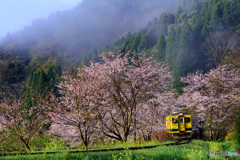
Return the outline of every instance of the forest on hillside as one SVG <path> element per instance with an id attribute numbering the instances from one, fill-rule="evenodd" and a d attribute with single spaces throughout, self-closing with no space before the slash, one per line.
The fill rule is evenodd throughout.
<path id="1" fill-rule="evenodd" d="M 166 2 L 159 0 L 120 0 L 116 1 L 104 0 L 85 0 L 74 9 L 70 11 L 56 13 L 43 20 L 37 20 L 30 26 L 16 33 L 7 35 L 0 43 L 0 126 L 1 140 L 0 145 L 5 147 L 8 151 L 25 149 L 30 151 L 32 147 L 44 147 L 46 141 L 53 137 L 61 138 L 70 145 L 81 145 L 87 148 L 101 141 L 119 141 L 124 142 L 134 139 L 152 140 L 153 135 L 165 129 L 164 117 L 175 111 L 180 111 L 188 112 L 194 116 L 194 126 L 195 138 L 203 138 L 213 140 L 224 140 L 226 136 L 240 144 L 240 138 L 239 118 L 240 112 L 239 104 L 240 76 L 240 2 L 228 0 L 182 0 L 177 3 L 173 0 Z"/>
<path id="2" fill-rule="evenodd" d="M 158 61 L 164 61 L 170 64 L 174 76 L 177 79 L 174 86 L 181 92 L 181 88 L 183 84 L 179 82 L 180 77 L 185 76 L 189 73 L 198 70 L 206 71 L 221 64 L 227 52 L 234 50 L 238 51 L 239 39 L 239 1 L 220 1 L 188 0 L 182 0 L 177 3 L 173 1 L 163 2 L 160 0 L 142 1 L 137 3 L 134 1 L 109 2 L 105 0 L 103 1 L 85 1 L 74 9 L 70 11 L 60 12 L 50 15 L 48 19 L 37 20 L 29 26 L 21 31 L 11 34 L 9 33 L 2 41 L 0 45 L 0 64 L 1 68 L 0 75 L 0 89 L 14 90 L 15 87 L 19 91 L 22 85 L 26 80 L 31 70 L 40 68 L 45 70 L 52 65 L 56 66 L 60 64 L 63 68 L 69 68 L 74 63 L 78 65 L 83 64 L 88 64 L 92 60 L 97 60 L 99 55 L 104 51 L 109 51 L 115 49 L 120 49 L 124 53 L 130 50 L 133 52 L 146 52 L 149 56 L 153 55 Z M 107 17 L 106 8 L 118 8 L 118 10 L 111 11 L 111 13 L 119 12 Z M 80 17 L 89 13 L 90 18 Z M 93 9 L 103 13 L 91 12 Z M 93 27 L 91 28 L 84 28 L 85 25 Z M 81 21 L 74 20 L 79 18 Z"/>
<path id="3" fill-rule="evenodd" d="M 155 18 L 147 24 L 148 25 L 139 31 L 121 38 L 115 42 L 113 46 L 107 48 L 108 51 L 117 48 L 121 50 L 124 54 L 130 50 L 133 52 L 145 52 L 150 56 L 154 56 L 158 62 L 163 61 L 169 64 L 174 76 L 177 80 L 175 82 L 175 86 L 181 93 L 181 87 L 184 85 L 178 81 L 182 77 L 197 70 L 201 70 L 204 72 L 219 65 L 226 63 L 229 52 L 239 52 L 240 38 L 240 25 L 239 21 L 240 9 L 240 3 L 237 1 L 223 1 L 209 0 L 211 1 L 185 1 L 182 6 L 180 6 L 175 14 L 165 12 L 161 14 L 159 18 Z M 238 58 L 239 56 L 231 58 Z"/>
<path id="4" fill-rule="evenodd" d="M 72 10 L 64 11 L 60 11 L 52 14 L 47 18 L 34 20 L 31 25 L 19 31 L 7 34 L 0 42 L 0 90 L 4 89 L 11 90 L 15 88 L 19 91 L 23 83 L 26 82 L 28 76 L 31 70 L 40 68 L 45 70 L 52 65 L 57 66 L 59 63 L 62 67 L 66 68 L 70 67 L 80 56 L 95 48 L 97 50 L 107 44 L 111 45 L 116 39 L 123 36 L 129 32 L 134 32 L 146 25 L 149 20 L 165 11 L 170 12 L 174 12 L 176 6 L 175 4 L 176 0 L 171 0 L 167 2 L 163 0 L 152 0 L 148 1 L 144 0 L 133 0 L 129 1 L 125 0 L 119 0 L 115 1 L 109 0 L 86 0 L 81 3 Z"/>

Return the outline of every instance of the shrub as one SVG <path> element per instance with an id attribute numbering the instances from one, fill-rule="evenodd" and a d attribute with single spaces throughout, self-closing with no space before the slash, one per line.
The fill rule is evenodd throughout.
<path id="1" fill-rule="evenodd" d="M 66 150 L 67 146 L 67 145 L 63 140 L 59 139 L 51 139 L 51 142 L 45 144 L 46 146 L 43 150 L 43 151 L 48 152 L 54 152 L 68 150 L 67 148 Z"/>
<path id="2" fill-rule="evenodd" d="M 236 131 L 235 131 L 228 133 L 225 137 L 225 141 L 231 141 L 236 140 L 237 136 Z"/>

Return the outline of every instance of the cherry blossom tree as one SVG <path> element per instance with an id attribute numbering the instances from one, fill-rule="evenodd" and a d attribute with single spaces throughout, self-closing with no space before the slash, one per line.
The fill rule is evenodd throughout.
<path id="1" fill-rule="evenodd" d="M 4 98 L 0 103 L 0 126 L 2 131 L 3 131 L 10 136 L 13 136 L 16 141 L 20 141 L 26 148 L 30 153 L 32 139 L 37 136 L 44 131 L 44 125 L 49 123 L 51 121 L 50 120 L 47 113 L 48 109 L 47 104 L 46 106 L 45 101 L 40 100 L 38 96 L 38 100 L 37 104 L 35 98 L 32 98 L 32 106 L 29 108 L 26 104 L 22 99 L 18 100 L 17 99 L 12 97 L 8 98 Z M 33 95 L 32 91 L 30 95 Z"/>
<path id="2" fill-rule="evenodd" d="M 62 90 L 62 97 L 55 101 L 55 108 L 53 114 L 54 123 L 51 130 L 60 136 L 67 138 L 76 139 L 81 139 L 86 149 L 95 134 L 101 135 L 99 131 L 106 136 L 121 141 L 127 141 L 128 137 L 133 134 L 136 140 L 137 129 L 139 131 L 144 127 L 151 134 L 153 130 L 151 127 L 156 127 L 162 118 L 155 120 L 160 113 L 166 100 L 162 100 L 160 97 L 170 98 L 165 94 L 172 86 L 173 78 L 166 64 L 157 63 L 151 58 L 147 58 L 142 55 L 131 55 L 128 53 L 124 55 L 114 51 L 101 56 L 103 60 L 99 63 L 91 63 L 89 67 L 84 66 L 80 69 L 78 69 L 76 75 L 72 77 L 64 77 L 64 81 L 59 86 Z M 154 107 L 149 106 L 154 98 L 156 102 Z M 150 128 L 145 126 L 151 122 Z M 160 104 L 161 100 L 162 107 Z"/>
<path id="3" fill-rule="evenodd" d="M 102 99 L 97 103 L 101 105 L 99 112 L 99 116 L 101 123 L 101 129 L 104 135 L 117 140 L 122 141 L 127 141 L 129 135 L 133 132 L 134 133 L 134 137 L 136 140 L 137 124 L 137 120 L 138 114 L 145 111 L 139 109 L 146 105 L 142 105 L 153 98 L 158 93 L 163 92 L 171 88 L 173 79 L 167 65 L 162 63 L 157 63 L 151 58 L 147 58 L 140 54 L 140 55 L 135 54 L 131 56 L 128 54 L 123 55 L 118 52 L 110 52 L 102 56 L 103 63 L 95 63 L 90 66 L 91 72 L 96 73 L 96 83 L 100 83 L 101 92 L 99 92 L 98 99 Z M 148 114 L 146 118 L 152 116 Z"/>
<path id="4" fill-rule="evenodd" d="M 182 78 L 182 82 L 189 84 L 183 89 L 184 93 L 179 99 L 179 103 L 186 106 L 185 110 L 186 109 L 193 113 L 197 115 L 204 120 L 205 124 L 209 131 L 211 140 L 214 136 L 218 139 L 220 135 L 220 133 L 226 131 L 232 122 L 234 109 L 240 104 L 239 92 L 240 88 L 239 89 L 240 83 L 240 74 L 235 69 L 231 68 L 227 65 L 223 65 L 218 67 L 215 69 L 210 70 L 210 72 L 205 74 L 199 71 L 193 74 L 189 74 L 186 78 Z"/>
<path id="5" fill-rule="evenodd" d="M 60 91 L 63 96 L 55 100 L 53 112 L 53 119 L 54 123 L 52 125 L 51 129 L 51 133 L 61 137 L 66 140 L 76 141 L 81 140 L 86 149 L 87 149 L 90 142 L 93 134 L 97 134 L 97 129 L 96 127 L 98 122 L 97 119 L 98 107 L 94 104 L 95 95 L 97 91 L 94 84 L 95 82 L 93 78 L 90 73 L 84 72 L 88 69 L 82 68 L 77 70 L 76 74 L 73 76 L 64 76 L 63 79 L 64 79 L 59 85 Z"/>
<path id="6" fill-rule="evenodd" d="M 154 98 L 151 99 L 144 103 L 139 104 L 139 106 L 137 109 L 137 127 L 139 131 L 144 139 L 145 140 L 151 140 L 153 132 L 154 133 L 156 133 L 165 130 L 165 117 L 169 115 L 173 112 L 177 111 L 178 107 L 177 106 L 177 93 L 173 91 L 175 90 L 171 90 L 166 92 L 161 93 L 157 93 Z"/>

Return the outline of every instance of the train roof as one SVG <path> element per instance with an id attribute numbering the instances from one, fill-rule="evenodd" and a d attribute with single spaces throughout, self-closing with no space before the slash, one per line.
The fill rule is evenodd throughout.
<path id="1" fill-rule="evenodd" d="M 178 115 L 192 115 L 187 113 L 181 112 L 174 112 L 169 115 L 169 116 Z M 168 117 L 168 116 L 167 116 L 167 117 Z"/>

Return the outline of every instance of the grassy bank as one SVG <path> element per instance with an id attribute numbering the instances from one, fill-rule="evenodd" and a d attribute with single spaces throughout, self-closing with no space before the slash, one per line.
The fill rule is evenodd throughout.
<path id="1" fill-rule="evenodd" d="M 0 159 L 15 159 L 17 160 L 22 159 L 26 160 L 35 159 L 60 159 L 58 160 L 67 159 L 81 159 L 86 160 L 90 159 L 99 160 L 116 160 L 120 159 L 129 160 L 136 160 L 134 159 L 143 160 L 143 159 L 150 160 L 157 160 L 161 159 L 170 160 L 168 159 L 177 160 L 183 160 L 187 159 L 191 160 L 198 159 L 196 160 L 215 159 L 240 159 L 240 156 L 236 157 L 219 157 L 221 156 L 210 157 L 210 152 L 231 152 L 236 151 L 236 145 L 232 142 L 208 142 L 197 140 L 193 140 L 191 143 L 174 146 L 161 146 L 156 148 L 150 149 L 144 149 L 132 151 L 127 149 L 131 143 L 121 144 L 126 149 L 123 151 L 111 151 L 107 152 L 89 153 L 77 153 L 71 154 L 67 152 L 63 152 L 58 154 L 46 155 L 48 154 L 36 155 L 28 155 L 20 156 L 22 155 L 12 156 L 0 157 Z M 134 144 L 131 145 L 134 146 Z"/>

